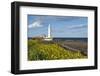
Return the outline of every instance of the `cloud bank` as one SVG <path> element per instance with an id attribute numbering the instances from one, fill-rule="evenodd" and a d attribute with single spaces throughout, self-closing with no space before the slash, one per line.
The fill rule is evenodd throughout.
<path id="1" fill-rule="evenodd" d="M 39 27 L 43 27 L 43 26 L 40 21 L 36 21 L 34 22 L 27 27 L 30 28 L 34 28 Z"/>

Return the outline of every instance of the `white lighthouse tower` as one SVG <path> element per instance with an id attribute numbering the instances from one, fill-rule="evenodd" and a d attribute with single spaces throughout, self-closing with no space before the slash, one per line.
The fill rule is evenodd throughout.
<path id="1" fill-rule="evenodd" d="M 49 23 L 48 30 L 48 38 L 52 37 L 51 36 L 51 28 Z"/>
<path id="2" fill-rule="evenodd" d="M 49 23 L 48 28 L 48 33 L 47 37 L 43 38 L 45 39 L 43 40 L 50 41 L 52 40 L 51 31 L 51 27 Z"/>

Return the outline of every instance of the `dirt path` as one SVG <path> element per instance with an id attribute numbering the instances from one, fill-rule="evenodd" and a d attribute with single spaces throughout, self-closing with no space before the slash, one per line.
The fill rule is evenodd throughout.
<path id="1" fill-rule="evenodd" d="M 73 48 L 69 46 L 63 44 L 59 44 L 59 46 L 60 46 L 71 51 L 75 51 L 74 52 L 80 51 L 83 55 L 87 56 L 87 53 L 81 50 Z"/>

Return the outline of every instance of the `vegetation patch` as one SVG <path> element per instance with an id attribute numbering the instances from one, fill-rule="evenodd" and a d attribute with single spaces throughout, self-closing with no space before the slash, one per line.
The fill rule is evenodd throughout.
<path id="1" fill-rule="evenodd" d="M 67 50 L 64 48 L 60 46 L 56 43 L 50 42 L 45 42 L 41 40 L 36 39 L 34 40 L 30 39 L 29 41 L 28 39 L 28 60 L 31 60 L 29 61 L 34 60 L 51 60 L 66 59 L 76 59 L 83 58 L 87 58 L 87 56 L 85 56 L 79 51 L 75 51 Z"/>

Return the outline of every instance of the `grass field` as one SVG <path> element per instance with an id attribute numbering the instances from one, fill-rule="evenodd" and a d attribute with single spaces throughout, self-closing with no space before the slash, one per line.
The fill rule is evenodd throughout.
<path id="1" fill-rule="evenodd" d="M 28 42 L 28 60 L 32 61 L 33 60 L 51 60 L 66 59 L 76 59 L 83 58 L 87 58 L 87 56 L 85 56 L 79 51 L 78 50 L 76 51 L 67 50 L 60 46 L 59 45 L 59 44 L 51 42 L 43 42 L 45 41 L 34 39 L 36 40 L 29 39 Z"/>

